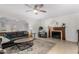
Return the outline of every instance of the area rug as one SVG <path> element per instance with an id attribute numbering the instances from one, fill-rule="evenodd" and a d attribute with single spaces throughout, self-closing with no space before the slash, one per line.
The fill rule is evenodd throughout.
<path id="1" fill-rule="evenodd" d="M 15 46 L 7 48 L 7 53 L 11 54 L 15 53 L 13 54 L 44 54 L 48 53 L 49 50 L 55 46 L 55 43 L 51 42 L 53 41 L 44 40 L 46 39 L 42 40 L 44 39 L 40 40 L 42 39 L 37 39 L 33 41 L 33 46 L 30 48 L 26 49 L 22 51 L 21 51 Z"/>
<path id="2" fill-rule="evenodd" d="M 22 51 L 21 51 L 17 54 L 44 54 L 48 53 L 49 50 L 55 46 L 55 43 L 52 42 L 52 40 L 47 40 L 43 39 L 45 40 L 41 39 L 43 40 L 39 39 L 35 39 L 37 40 L 34 40 L 34 44 L 31 51 L 26 50 Z"/>

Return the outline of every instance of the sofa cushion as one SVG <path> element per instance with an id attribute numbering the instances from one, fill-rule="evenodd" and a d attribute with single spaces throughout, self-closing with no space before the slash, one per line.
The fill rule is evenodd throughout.
<path id="1" fill-rule="evenodd" d="M 1 39 L 2 37 L 2 41 L 1 44 L 11 41 L 3 36 L 0 36 Z"/>

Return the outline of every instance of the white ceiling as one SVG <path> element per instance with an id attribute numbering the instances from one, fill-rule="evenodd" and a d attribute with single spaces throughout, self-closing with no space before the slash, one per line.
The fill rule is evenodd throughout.
<path id="1" fill-rule="evenodd" d="M 32 9 L 28 7 L 23 4 L 1 4 L 0 7 L 0 16 L 8 16 L 18 19 L 25 19 L 29 20 L 33 19 L 37 20 L 38 19 L 47 19 L 47 18 L 60 16 L 73 14 L 78 13 L 79 13 L 79 4 L 45 4 L 43 8 L 41 8 L 47 11 L 47 13 L 40 13 L 37 15 L 36 15 L 32 12 L 26 12 L 26 10 L 30 10 Z"/>

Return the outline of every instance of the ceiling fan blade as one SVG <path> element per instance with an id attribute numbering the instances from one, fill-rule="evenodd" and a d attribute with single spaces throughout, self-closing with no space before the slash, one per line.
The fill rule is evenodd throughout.
<path id="1" fill-rule="evenodd" d="M 39 9 L 43 7 L 43 4 L 35 4 L 34 9 Z"/>
<path id="2" fill-rule="evenodd" d="M 44 5 L 43 4 L 39 4 L 39 8 L 42 8 Z"/>
<path id="3" fill-rule="evenodd" d="M 34 9 L 37 9 L 38 5 L 36 4 L 34 7 Z"/>
<path id="4" fill-rule="evenodd" d="M 38 10 L 41 12 L 47 13 L 46 12 L 48 11 L 42 10 Z"/>
<path id="5" fill-rule="evenodd" d="M 32 6 L 28 4 L 26 4 L 24 5 L 30 8 L 32 8 Z"/>

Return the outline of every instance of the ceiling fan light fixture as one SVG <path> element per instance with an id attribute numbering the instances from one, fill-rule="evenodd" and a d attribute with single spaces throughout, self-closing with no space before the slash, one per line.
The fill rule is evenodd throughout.
<path id="1" fill-rule="evenodd" d="M 27 10 L 27 12 L 31 11 L 35 14 L 37 15 L 39 12 L 47 13 L 45 12 L 47 11 L 40 9 L 45 5 L 41 4 L 36 4 L 32 7 L 31 5 L 25 5 L 31 8 L 33 9 L 31 10 Z"/>
<path id="2" fill-rule="evenodd" d="M 36 10 L 32 11 L 36 14 L 38 14 L 38 10 Z"/>

